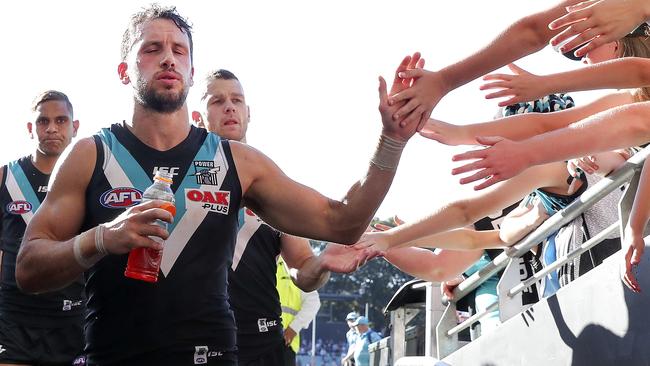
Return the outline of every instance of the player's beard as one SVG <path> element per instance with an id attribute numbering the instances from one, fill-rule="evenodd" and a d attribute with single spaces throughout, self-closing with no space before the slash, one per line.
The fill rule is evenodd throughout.
<path id="1" fill-rule="evenodd" d="M 137 83 L 136 92 L 136 100 L 146 108 L 161 113 L 172 113 L 177 111 L 184 105 L 189 91 L 184 84 L 180 92 L 176 93 L 168 92 L 160 93 L 155 90 L 144 80 L 140 79 Z"/>

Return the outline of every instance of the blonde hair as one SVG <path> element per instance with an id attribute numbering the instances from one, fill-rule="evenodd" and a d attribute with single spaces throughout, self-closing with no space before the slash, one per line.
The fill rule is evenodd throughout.
<path id="1" fill-rule="evenodd" d="M 620 57 L 639 57 L 650 58 L 650 38 L 646 34 L 635 36 L 629 35 L 619 40 L 618 42 L 620 49 Z M 643 87 L 637 89 L 633 94 L 635 100 L 639 102 L 646 101 L 650 101 L 650 87 Z"/>

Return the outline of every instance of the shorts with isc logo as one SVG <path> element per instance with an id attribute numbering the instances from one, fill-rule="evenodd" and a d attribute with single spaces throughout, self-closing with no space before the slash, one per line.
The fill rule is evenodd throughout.
<path id="1" fill-rule="evenodd" d="M 36 327 L 19 325 L 6 318 L 6 316 L 0 316 L 0 363 L 13 364 L 22 364 L 50 366 L 72 366 L 83 366 L 85 363 L 82 355 L 84 343 L 82 325 L 77 323 L 59 327 Z"/>

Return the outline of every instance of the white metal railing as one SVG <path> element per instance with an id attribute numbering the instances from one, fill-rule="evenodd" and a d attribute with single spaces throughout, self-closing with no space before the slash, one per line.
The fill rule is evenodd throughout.
<path id="1" fill-rule="evenodd" d="M 442 299 L 448 305 L 437 324 L 436 335 L 427 335 L 429 339 L 435 339 L 437 344 L 437 351 L 435 355 L 427 354 L 442 359 L 458 349 L 462 345 L 458 340 L 458 333 L 467 328 L 489 313 L 503 306 L 504 302 L 510 301 L 518 294 L 537 282 L 547 274 L 570 261 L 600 243 L 619 228 L 624 227 L 628 220 L 629 214 L 638 184 L 640 171 L 644 162 L 650 153 L 650 148 L 645 148 L 627 161 L 625 165 L 610 176 L 603 179 L 586 191 L 571 204 L 548 219 L 538 228 L 512 247 L 507 249 L 486 266 L 462 282 L 454 291 L 454 300 Z M 552 264 L 525 281 L 517 283 L 511 287 L 499 292 L 499 302 L 495 303 L 482 312 L 475 314 L 458 325 L 456 319 L 456 302 L 466 296 L 489 278 L 507 266 L 516 264 L 520 257 L 561 227 L 570 222 L 611 192 L 629 182 L 630 183 L 619 204 L 619 212 L 620 220 L 610 226 Z M 427 324 L 433 323 L 436 319 L 427 319 Z M 515 314 L 508 314 L 503 321 Z"/>

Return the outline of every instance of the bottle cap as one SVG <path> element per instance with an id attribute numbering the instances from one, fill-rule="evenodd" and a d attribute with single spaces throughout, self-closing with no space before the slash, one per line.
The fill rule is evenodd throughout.
<path id="1" fill-rule="evenodd" d="M 157 170 L 155 176 L 154 175 L 154 180 L 159 180 L 167 183 L 172 184 L 173 180 L 172 181 L 172 176 L 171 172 Z"/>

